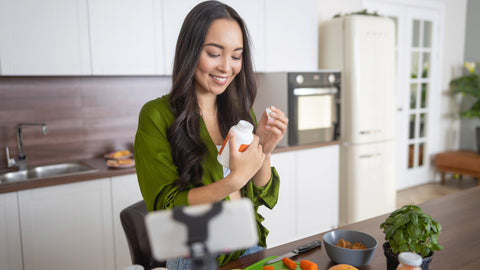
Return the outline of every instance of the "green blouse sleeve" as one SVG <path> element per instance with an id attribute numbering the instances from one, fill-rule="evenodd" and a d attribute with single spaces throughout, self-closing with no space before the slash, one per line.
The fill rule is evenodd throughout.
<path id="1" fill-rule="evenodd" d="M 137 132 L 135 138 L 134 148 L 137 176 L 141 192 L 145 201 L 149 211 L 160 209 L 169 209 L 176 205 L 188 205 L 188 190 L 182 191 L 174 184 L 178 176 L 177 167 L 174 163 L 172 158 L 170 144 L 167 138 L 167 128 L 174 122 L 174 117 L 168 106 L 168 100 L 166 96 L 160 98 L 146 103 L 142 108 L 139 115 L 139 122 Z"/>

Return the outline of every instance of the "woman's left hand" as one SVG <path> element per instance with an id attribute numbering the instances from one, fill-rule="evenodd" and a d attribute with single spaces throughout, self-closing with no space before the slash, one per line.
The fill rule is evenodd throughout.
<path id="1" fill-rule="evenodd" d="M 269 119 L 265 110 L 257 125 L 256 135 L 260 137 L 260 143 L 263 148 L 263 152 L 266 154 L 271 154 L 279 142 L 284 136 L 287 129 L 288 119 L 285 115 L 278 107 L 270 106 L 271 111 L 270 116 L 273 119 Z"/>

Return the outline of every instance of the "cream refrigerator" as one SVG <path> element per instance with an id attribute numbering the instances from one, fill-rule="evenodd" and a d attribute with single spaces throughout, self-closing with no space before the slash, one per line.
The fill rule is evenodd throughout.
<path id="1" fill-rule="evenodd" d="M 353 15 L 333 19 L 322 23 L 319 28 L 319 68 L 331 68 L 340 69 L 342 73 L 341 142 L 340 158 L 339 215 L 339 224 L 343 225 L 362 220 L 390 212 L 395 209 L 396 200 L 395 179 L 396 118 L 395 45 L 395 26 L 393 21 L 387 18 L 361 15 Z"/>

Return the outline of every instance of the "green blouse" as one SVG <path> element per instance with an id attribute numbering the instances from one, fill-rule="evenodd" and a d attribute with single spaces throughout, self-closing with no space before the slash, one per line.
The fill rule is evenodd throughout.
<path id="1" fill-rule="evenodd" d="M 164 209 L 169 209 L 176 206 L 183 206 L 188 205 L 188 190 L 195 187 L 192 184 L 187 190 L 182 190 L 174 184 L 179 175 L 172 157 L 170 144 L 167 138 L 167 131 L 175 118 L 169 106 L 167 95 L 161 97 L 146 103 L 140 111 L 138 128 L 135 139 L 134 150 L 137 176 L 141 192 L 149 211 Z M 278 174 L 273 166 L 271 179 L 265 187 L 256 187 L 251 180 L 241 189 L 242 197 L 247 197 L 253 202 L 256 220 L 260 246 L 266 247 L 266 238 L 268 231 L 261 223 L 264 219 L 258 212 L 258 207 L 263 204 L 271 210 L 277 202 L 280 182 Z M 203 169 L 202 184 L 207 185 L 224 178 L 223 173 L 223 166 L 217 162 L 218 151 L 210 136 L 202 119 L 200 129 L 200 136 L 207 147 L 208 153 L 202 164 Z M 244 249 L 226 254 L 221 254 L 218 258 L 218 263 L 222 265 L 243 255 Z"/>

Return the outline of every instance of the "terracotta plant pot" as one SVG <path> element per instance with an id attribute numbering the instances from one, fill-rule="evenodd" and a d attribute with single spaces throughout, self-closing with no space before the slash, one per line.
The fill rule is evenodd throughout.
<path id="1" fill-rule="evenodd" d="M 384 255 L 386 256 L 387 270 L 396 270 L 397 267 L 399 263 L 398 258 L 398 254 L 394 254 L 390 247 L 390 244 L 386 241 L 383 245 Z M 421 264 L 422 270 L 427 270 L 429 269 L 429 265 L 433 258 L 433 252 L 431 252 L 427 257 L 423 257 L 422 266 Z"/>

